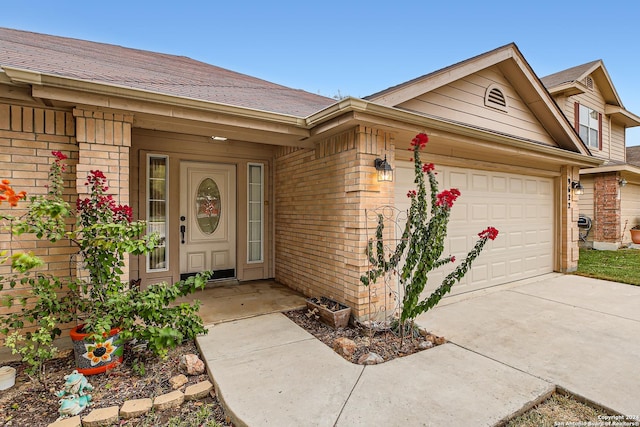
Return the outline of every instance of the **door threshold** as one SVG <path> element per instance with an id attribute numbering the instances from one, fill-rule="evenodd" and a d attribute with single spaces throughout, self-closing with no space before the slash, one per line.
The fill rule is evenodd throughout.
<path id="1" fill-rule="evenodd" d="M 237 285 L 240 283 L 238 279 L 234 278 L 223 278 L 219 279 L 214 279 L 210 280 L 206 283 L 205 288 L 209 288 L 220 287 L 230 285 Z"/>

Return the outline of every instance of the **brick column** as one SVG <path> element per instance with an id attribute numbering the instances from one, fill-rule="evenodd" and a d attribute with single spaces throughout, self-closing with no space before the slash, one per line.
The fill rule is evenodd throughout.
<path id="1" fill-rule="evenodd" d="M 363 317 L 368 313 L 368 290 L 360 282 L 360 276 L 366 272 L 368 265 L 366 254 L 367 236 L 375 235 L 375 224 L 369 224 L 374 230 L 367 230 L 366 209 L 393 204 L 393 182 L 378 182 L 373 160 L 385 156 L 385 135 L 383 131 L 362 126 L 357 126 L 340 134 L 329 137 L 319 142 L 314 149 L 297 149 L 282 147 L 276 155 L 275 168 L 275 182 L 276 204 L 275 212 L 276 280 L 309 296 L 328 296 L 352 307 L 354 316 Z M 393 142 L 390 135 L 386 135 L 387 159 L 393 164 Z"/>
<path id="2" fill-rule="evenodd" d="M 118 204 L 130 204 L 129 182 L 130 178 L 130 167 L 129 163 L 133 115 L 109 113 L 98 111 L 74 109 L 73 114 L 76 119 L 76 138 L 78 145 L 78 159 L 76 181 L 77 191 L 80 197 L 86 197 L 87 193 L 86 180 L 88 173 L 92 170 L 101 170 L 107 178 L 108 193 L 112 195 Z M 128 266 L 125 266 L 123 280 L 128 280 Z"/>
<path id="3" fill-rule="evenodd" d="M 599 174 L 595 176 L 594 183 L 594 249 L 616 249 L 620 246 L 621 240 L 621 219 L 620 215 L 619 178 L 616 172 L 607 174 Z"/>

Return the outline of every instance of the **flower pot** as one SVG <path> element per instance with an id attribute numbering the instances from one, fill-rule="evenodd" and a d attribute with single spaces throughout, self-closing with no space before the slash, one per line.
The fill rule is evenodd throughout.
<path id="1" fill-rule="evenodd" d="M 631 229 L 630 231 L 631 235 L 631 239 L 633 243 L 638 244 L 640 244 L 640 229 Z"/>
<path id="2" fill-rule="evenodd" d="M 322 322 L 334 328 L 334 329 L 346 327 L 349 321 L 351 308 L 327 297 L 323 297 L 319 298 L 310 298 L 306 300 L 308 310 L 316 310 Z"/>
<path id="3" fill-rule="evenodd" d="M 120 328 L 112 328 L 107 339 L 107 336 L 103 342 L 97 342 L 88 338 L 89 335 L 81 332 L 83 325 L 78 325 L 70 331 L 70 336 L 72 340 L 77 371 L 85 375 L 93 375 L 103 373 L 108 370 L 113 368 L 122 362 L 123 358 L 123 346 L 119 338 Z"/>
<path id="4" fill-rule="evenodd" d="M 0 390 L 5 390 L 10 388 L 14 386 L 15 382 L 16 373 L 16 369 L 12 367 L 8 366 L 2 366 L 0 369 Z"/>

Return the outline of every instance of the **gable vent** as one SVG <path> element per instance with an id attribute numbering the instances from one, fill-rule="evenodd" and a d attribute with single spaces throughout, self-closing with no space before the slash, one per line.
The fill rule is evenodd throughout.
<path id="1" fill-rule="evenodd" d="M 495 108 L 507 112 L 507 99 L 503 92 L 501 88 L 496 85 L 492 85 L 487 88 L 485 95 L 485 105 L 489 107 Z"/>
<path id="2" fill-rule="evenodd" d="M 586 77 L 585 80 L 585 84 L 589 90 L 590 89 L 593 90 L 593 79 L 590 77 Z"/>

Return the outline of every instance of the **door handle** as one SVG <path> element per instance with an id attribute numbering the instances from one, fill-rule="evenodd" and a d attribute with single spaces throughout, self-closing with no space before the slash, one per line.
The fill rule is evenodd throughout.
<path id="1" fill-rule="evenodd" d="M 185 242 L 185 237 L 186 227 L 185 225 L 181 225 L 180 227 L 181 239 L 181 243 L 184 244 Z"/>

